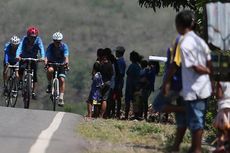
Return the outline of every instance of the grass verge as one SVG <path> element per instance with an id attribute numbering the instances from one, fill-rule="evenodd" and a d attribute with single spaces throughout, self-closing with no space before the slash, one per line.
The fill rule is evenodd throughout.
<path id="1" fill-rule="evenodd" d="M 173 142 L 175 130 L 175 125 L 166 125 L 162 124 L 150 123 L 143 121 L 139 122 L 135 121 L 128 121 L 112 120 L 110 119 L 106 120 L 98 119 L 94 119 L 96 120 L 91 120 L 87 122 L 83 122 L 77 127 L 77 131 L 84 137 L 90 141 L 92 147 L 89 152 L 94 153 L 100 152 L 101 153 L 114 153 L 118 152 L 131 153 L 140 152 L 144 153 L 157 152 L 159 153 L 170 152 L 169 147 Z M 183 143 L 181 147 L 182 152 L 187 152 L 191 138 L 189 133 L 187 132 L 184 138 Z M 208 152 L 206 145 L 204 148 L 204 152 Z"/>

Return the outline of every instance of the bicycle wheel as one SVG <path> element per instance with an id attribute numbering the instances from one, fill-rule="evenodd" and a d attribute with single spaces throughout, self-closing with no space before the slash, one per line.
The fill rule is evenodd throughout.
<path id="1" fill-rule="evenodd" d="M 11 83 L 10 98 L 10 103 L 11 107 L 15 107 L 17 101 L 18 95 L 18 83 L 17 78 L 12 78 Z"/>
<path id="2" fill-rule="evenodd" d="M 10 103 L 10 93 L 11 89 L 10 86 L 11 82 L 10 84 L 11 80 L 10 77 L 7 81 L 7 83 L 6 87 L 7 93 L 4 93 L 5 99 L 5 106 L 8 107 Z"/>
<path id="3" fill-rule="evenodd" d="M 23 94 L 24 108 L 28 109 L 29 107 L 31 95 L 31 78 L 32 80 L 31 75 L 27 74 L 25 77 L 26 79 L 24 81 L 23 90 Z"/>
<path id="4" fill-rule="evenodd" d="M 56 106 L 59 99 L 59 82 L 58 81 L 60 80 L 56 79 L 53 81 L 53 90 L 52 94 L 53 96 L 52 100 L 53 104 L 53 111 L 57 110 L 56 109 Z"/>

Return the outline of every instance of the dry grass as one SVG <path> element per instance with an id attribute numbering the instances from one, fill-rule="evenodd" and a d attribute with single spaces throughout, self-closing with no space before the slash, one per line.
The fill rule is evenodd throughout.
<path id="1" fill-rule="evenodd" d="M 175 127 L 174 125 L 169 125 L 152 123 L 148 123 L 144 121 L 127 121 L 113 120 L 109 119 L 109 120 L 96 119 L 91 121 L 83 122 L 77 127 L 77 131 L 84 137 L 88 140 L 91 145 L 89 153 L 98 153 L 96 152 L 105 153 L 116 153 L 120 152 L 129 153 L 148 153 L 153 152 L 160 153 L 169 152 L 168 148 L 173 142 Z M 182 153 L 187 151 L 189 146 L 190 140 L 191 139 L 189 133 L 187 132 L 184 138 L 183 143 L 181 147 L 181 151 Z M 207 146 L 204 146 L 204 152 L 208 152 L 207 150 Z"/>

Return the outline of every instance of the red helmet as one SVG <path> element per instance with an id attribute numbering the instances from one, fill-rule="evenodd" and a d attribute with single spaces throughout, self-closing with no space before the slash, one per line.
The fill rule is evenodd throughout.
<path id="1" fill-rule="evenodd" d="M 38 36 L 38 32 L 39 32 L 37 28 L 35 27 L 30 27 L 27 31 L 27 36 L 34 36 L 34 37 Z"/>

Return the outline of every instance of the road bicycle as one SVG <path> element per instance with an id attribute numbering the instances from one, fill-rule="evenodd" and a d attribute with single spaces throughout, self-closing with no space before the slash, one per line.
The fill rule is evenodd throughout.
<path id="1" fill-rule="evenodd" d="M 7 81 L 6 88 L 6 90 L 5 88 L 6 93 L 4 93 L 5 97 L 5 104 L 8 108 L 9 104 L 11 107 L 15 107 L 17 101 L 18 95 L 18 80 L 16 74 L 16 70 L 20 67 L 17 65 L 9 65 L 6 67 L 10 69 L 10 75 Z"/>
<path id="2" fill-rule="evenodd" d="M 57 102 L 59 101 L 60 92 L 60 88 L 59 83 L 58 73 L 60 69 L 60 68 L 64 67 L 65 71 L 68 71 L 68 68 L 66 67 L 66 63 L 49 63 L 47 64 L 49 68 L 49 66 L 53 67 L 54 71 L 54 76 L 53 74 L 51 89 L 51 93 L 50 97 L 53 105 L 53 111 L 57 110 L 56 109 Z"/>
<path id="3" fill-rule="evenodd" d="M 32 94 L 33 84 L 34 86 L 33 82 L 34 83 L 33 81 L 34 71 L 31 67 L 31 63 L 34 62 L 39 62 L 43 61 L 41 59 L 29 58 L 22 58 L 21 60 L 25 62 L 25 68 L 23 76 L 22 91 L 23 100 L 24 104 L 24 108 L 28 109 L 29 107 Z M 24 67 L 24 64 L 23 65 Z"/>

